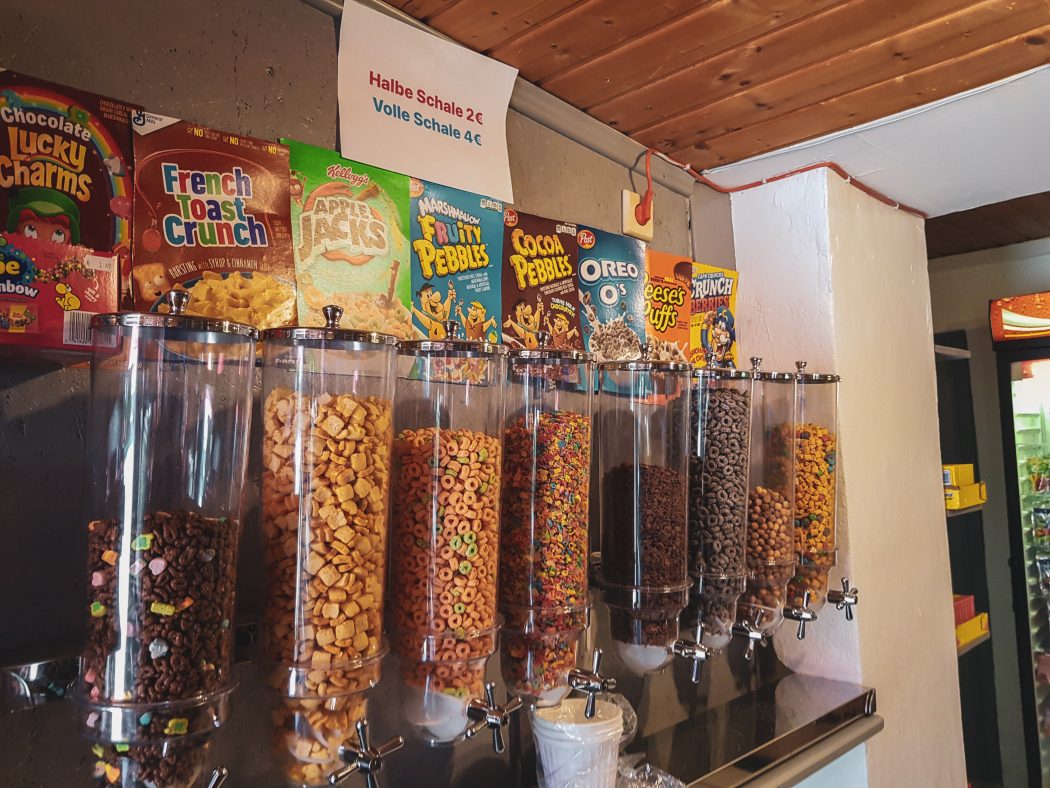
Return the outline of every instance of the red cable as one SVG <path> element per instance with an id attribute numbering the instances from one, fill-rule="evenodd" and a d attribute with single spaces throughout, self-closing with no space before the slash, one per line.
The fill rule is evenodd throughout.
<path id="1" fill-rule="evenodd" d="M 646 171 L 647 189 L 639 203 L 635 208 L 635 219 L 640 226 L 645 226 L 651 221 L 652 217 L 653 187 L 653 182 L 651 172 L 651 159 L 652 155 L 655 151 L 651 148 L 646 151 L 645 167 Z"/>

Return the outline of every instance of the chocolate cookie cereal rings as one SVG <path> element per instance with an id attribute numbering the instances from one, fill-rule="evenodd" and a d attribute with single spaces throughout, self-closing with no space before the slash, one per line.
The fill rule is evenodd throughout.
<path id="1" fill-rule="evenodd" d="M 176 741 L 187 754 L 203 750 L 209 733 L 225 721 L 232 688 L 234 580 L 251 409 L 256 330 L 240 324 L 182 315 L 185 294 L 168 294 L 169 314 L 108 314 L 94 317 L 91 403 L 87 440 L 91 462 L 88 499 L 88 637 L 81 668 L 80 717 L 84 732 L 105 753 L 112 744 L 122 756 L 133 748 L 156 785 L 182 785 L 189 775 L 163 761 Z M 135 766 L 130 756 L 111 760 L 99 756 L 103 771 Z"/>
<path id="2" fill-rule="evenodd" d="M 687 566 L 687 462 L 691 367 L 687 364 L 640 360 L 599 364 L 602 386 L 598 398 L 598 415 L 602 550 L 601 584 L 610 613 L 611 628 L 618 656 L 631 671 L 642 674 L 661 669 L 672 659 L 670 647 L 678 635 L 678 617 L 687 602 L 690 583 Z"/>
<path id="3" fill-rule="evenodd" d="M 506 351 L 498 345 L 457 339 L 456 323 L 448 323 L 448 339 L 401 342 L 398 349 L 394 452 L 390 612 L 393 644 L 402 677 L 402 715 L 427 743 L 448 743 L 461 738 L 468 726 L 467 701 L 482 698 L 485 666 L 497 643 L 497 586 L 502 447 L 501 438 Z M 466 368 L 471 374 L 452 374 Z"/>
<path id="4" fill-rule="evenodd" d="M 354 741 L 353 725 L 366 714 L 366 691 L 380 680 L 380 661 L 387 651 L 383 623 L 393 430 L 393 399 L 396 339 L 386 335 L 338 328 L 342 309 L 328 306 L 325 327 L 294 327 L 271 329 L 263 333 L 262 523 L 265 541 L 266 578 L 262 641 L 272 698 L 275 754 L 289 782 L 299 785 L 321 785 L 343 765 L 337 754 L 340 746 Z"/>

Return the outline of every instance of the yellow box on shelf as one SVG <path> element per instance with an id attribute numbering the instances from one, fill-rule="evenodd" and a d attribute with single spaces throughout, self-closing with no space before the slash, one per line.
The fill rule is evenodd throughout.
<path id="1" fill-rule="evenodd" d="M 968 646 L 985 637 L 989 632 L 989 620 L 988 613 L 979 613 L 977 616 L 957 626 L 955 634 L 957 650 L 962 651 Z"/>
<path id="2" fill-rule="evenodd" d="M 944 487 L 945 507 L 950 510 L 956 510 L 969 508 L 985 503 L 987 499 L 986 486 L 984 482 L 980 482 L 959 486 L 948 486 Z"/>
<path id="3" fill-rule="evenodd" d="M 948 487 L 959 487 L 972 484 L 974 483 L 974 464 L 945 464 L 942 466 L 943 480 L 943 486 Z"/>

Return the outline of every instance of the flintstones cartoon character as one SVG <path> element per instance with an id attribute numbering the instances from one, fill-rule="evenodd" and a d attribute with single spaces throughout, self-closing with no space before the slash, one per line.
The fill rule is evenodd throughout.
<path id="1" fill-rule="evenodd" d="M 456 308 L 456 314 L 464 328 L 464 334 L 467 340 L 484 340 L 486 332 L 490 329 L 495 329 L 499 323 L 495 318 L 486 318 L 486 308 L 478 301 L 472 301 L 469 305 L 465 315 L 462 309 L 463 301 L 458 301 Z"/>
<path id="2" fill-rule="evenodd" d="M 542 298 L 538 298 L 535 310 L 522 298 L 515 301 L 513 315 L 504 320 L 504 328 L 510 329 L 525 348 L 530 349 L 535 349 L 539 347 L 537 333 L 540 329 L 544 306 Z"/>
<path id="3" fill-rule="evenodd" d="M 551 320 L 549 314 L 545 320 L 546 327 L 551 336 L 551 346 L 556 349 L 567 349 L 573 347 L 573 338 L 579 339 L 580 335 L 579 331 L 574 327 L 570 327 L 569 319 L 562 311 L 554 312 L 553 321 Z"/>
<path id="4" fill-rule="evenodd" d="M 701 334 L 701 342 L 706 356 L 713 353 L 714 359 L 718 366 L 733 368 L 735 364 L 735 359 L 733 355 L 733 348 L 735 341 L 735 321 L 732 313 L 727 306 L 723 305 L 705 314 Z"/>
<path id="5" fill-rule="evenodd" d="M 447 338 L 447 334 L 444 324 L 450 317 L 452 306 L 456 296 L 455 284 L 449 281 L 447 297 L 443 300 L 439 291 L 428 283 L 421 286 L 415 295 L 419 300 L 419 307 L 412 305 L 412 312 L 427 331 L 429 339 L 438 340 Z"/>

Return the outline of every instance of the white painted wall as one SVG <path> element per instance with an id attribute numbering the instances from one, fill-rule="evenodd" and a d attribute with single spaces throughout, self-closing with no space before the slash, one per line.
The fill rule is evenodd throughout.
<path id="1" fill-rule="evenodd" d="M 843 473 L 839 513 L 840 567 L 862 591 L 855 623 L 847 623 L 841 613 L 827 607 L 802 643 L 787 626 L 779 632 L 775 643 L 786 664 L 800 672 L 859 682 L 876 688 L 886 728 L 867 745 L 868 780 L 872 786 L 961 786 L 965 781 L 948 554 L 941 485 L 931 318 L 922 221 L 879 203 L 825 171 L 814 171 L 732 196 L 736 264 L 741 273 L 740 317 L 745 353 L 763 355 L 771 368 L 786 369 L 798 358 L 808 359 L 811 371 L 832 370 L 844 376 L 840 394 L 840 442 Z"/>
<path id="2" fill-rule="evenodd" d="M 1013 621 L 1012 594 L 1009 568 L 1009 545 L 1005 477 L 995 361 L 988 323 L 989 299 L 1050 290 L 1050 238 L 1010 246 L 935 259 L 928 264 L 934 325 L 936 331 L 965 330 L 971 355 L 970 370 L 980 474 L 988 488 L 988 501 L 982 515 L 987 573 L 997 709 L 1004 785 L 1024 785 L 1027 779 L 1020 700 L 1016 632 Z"/>

